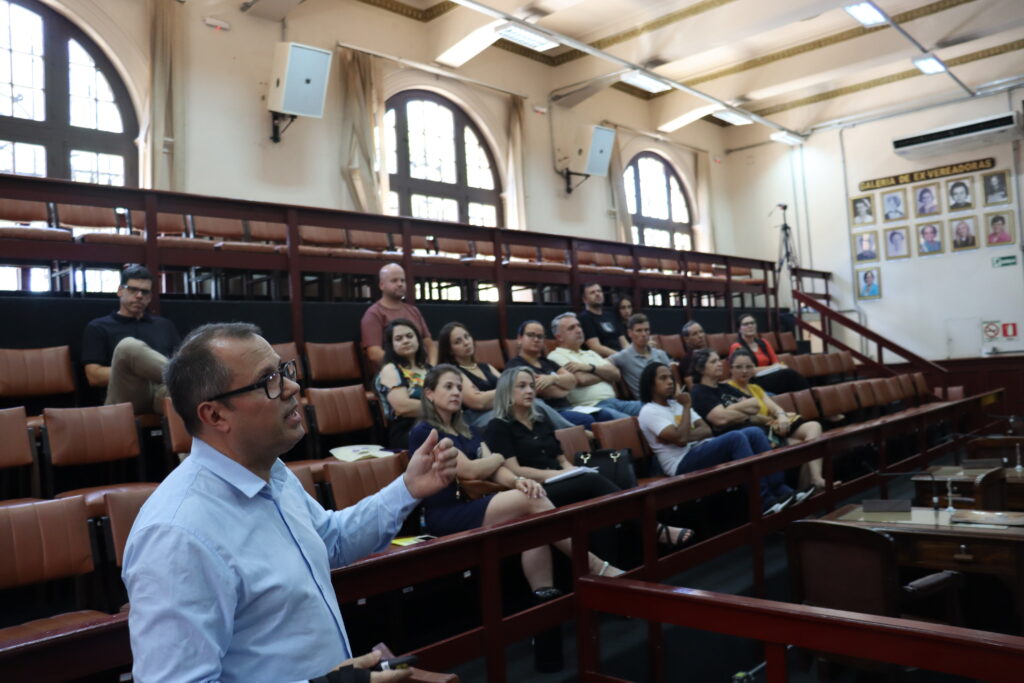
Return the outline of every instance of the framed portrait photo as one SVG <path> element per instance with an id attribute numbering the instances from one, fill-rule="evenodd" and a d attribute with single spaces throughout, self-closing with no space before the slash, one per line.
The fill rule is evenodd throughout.
<path id="1" fill-rule="evenodd" d="M 1012 201 L 1011 192 L 1011 183 L 1008 171 L 1002 170 L 981 175 L 981 182 L 984 195 L 984 202 L 985 206 L 991 206 L 1004 204 L 1008 204 Z"/>
<path id="2" fill-rule="evenodd" d="M 973 209 L 975 204 L 974 200 L 973 183 L 973 178 L 969 176 L 965 176 L 946 180 L 946 188 L 947 210 L 952 212 Z"/>
<path id="3" fill-rule="evenodd" d="M 936 215 L 941 212 L 940 199 L 940 187 L 939 183 L 928 183 L 926 184 L 918 185 L 912 188 L 912 193 L 916 217 L 926 217 Z"/>
<path id="4" fill-rule="evenodd" d="M 906 195 L 906 190 L 903 188 L 881 192 L 881 205 L 883 213 L 883 218 L 885 222 L 901 221 L 906 219 L 908 214 Z"/>
<path id="5" fill-rule="evenodd" d="M 944 253 L 943 236 L 943 225 L 941 221 L 932 222 L 919 224 L 915 226 L 917 245 L 917 252 L 918 256 L 927 256 Z"/>
<path id="6" fill-rule="evenodd" d="M 862 300 L 881 299 L 880 268 L 876 267 L 857 269 L 855 270 L 857 299 Z"/>
<path id="7" fill-rule="evenodd" d="M 988 213 L 984 214 L 984 223 L 980 228 L 985 231 L 985 242 L 987 246 L 1002 246 L 1016 244 L 1016 238 L 1013 212 L 1008 210 Z"/>
<path id="8" fill-rule="evenodd" d="M 909 229 L 905 226 L 901 227 L 887 228 L 884 232 L 884 242 L 885 258 L 888 260 L 896 260 L 910 257 Z"/>
<path id="9" fill-rule="evenodd" d="M 851 199 L 851 213 L 853 225 L 857 226 L 870 225 L 876 222 L 875 214 L 874 199 L 872 195 L 862 195 Z"/>
<path id="10" fill-rule="evenodd" d="M 950 243 L 952 251 L 961 251 L 978 248 L 979 242 L 977 231 L 976 216 L 964 216 L 951 219 L 948 222 Z"/>
<path id="11" fill-rule="evenodd" d="M 865 263 L 879 260 L 878 237 L 878 232 L 874 230 L 866 232 L 853 235 L 853 245 L 854 261 L 857 263 Z"/>

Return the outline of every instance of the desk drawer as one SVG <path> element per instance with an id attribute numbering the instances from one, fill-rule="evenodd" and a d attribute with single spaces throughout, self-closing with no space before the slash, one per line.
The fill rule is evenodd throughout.
<path id="1" fill-rule="evenodd" d="M 1013 551 L 1009 545 L 987 541 L 967 541 L 963 542 L 939 539 L 918 538 L 900 543 L 900 559 L 901 563 L 936 569 L 945 569 L 997 574 L 1011 574 L 1015 572 L 1015 559 Z"/>

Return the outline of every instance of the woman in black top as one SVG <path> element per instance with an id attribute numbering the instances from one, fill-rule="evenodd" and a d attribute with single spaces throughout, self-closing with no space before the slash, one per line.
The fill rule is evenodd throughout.
<path id="1" fill-rule="evenodd" d="M 709 349 L 702 349 L 694 352 L 691 366 L 693 385 L 691 392 L 693 399 L 693 407 L 701 417 L 711 426 L 714 433 L 719 434 L 736 429 L 742 429 L 756 424 L 755 418 L 760 411 L 760 405 L 756 398 L 749 397 L 738 389 L 720 381 L 722 377 L 722 362 L 717 353 Z"/>
<path id="2" fill-rule="evenodd" d="M 456 366 L 469 382 L 463 389 L 463 418 L 473 427 L 482 431 L 494 416 L 494 398 L 499 374 L 490 364 L 476 360 L 474 340 L 466 326 L 459 322 L 450 322 L 441 329 L 438 339 L 438 364 L 445 363 Z M 538 399 L 538 407 L 546 416 L 556 429 L 571 427 L 571 423 Z"/>

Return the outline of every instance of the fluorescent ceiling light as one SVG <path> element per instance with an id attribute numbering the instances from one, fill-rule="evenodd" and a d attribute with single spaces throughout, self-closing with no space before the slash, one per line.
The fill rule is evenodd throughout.
<path id="1" fill-rule="evenodd" d="M 718 104 L 710 104 L 705 106 L 695 108 L 657 127 L 659 131 L 668 133 L 673 132 L 707 116 L 721 109 Z"/>
<path id="2" fill-rule="evenodd" d="M 672 89 L 671 87 L 656 79 L 640 71 L 635 70 L 624 73 L 620 76 L 620 80 L 632 86 L 654 94 L 664 92 Z"/>
<path id="3" fill-rule="evenodd" d="M 930 75 L 941 73 L 947 70 L 945 64 L 933 54 L 929 53 L 918 58 L 913 59 L 913 63 L 923 74 Z"/>
<path id="4" fill-rule="evenodd" d="M 844 6 L 844 10 L 855 19 L 863 25 L 867 27 L 888 23 L 886 16 L 871 2 L 862 2 L 856 4 Z"/>
<path id="5" fill-rule="evenodd" d="M 514 23 L 509 22 L 496 28 L 495 31 L 498 35 L 505 39 L 536 51 L 542 52 L 557 47 L 559 43 L 550 39 L 545 35 L 537 31 L 531 30 Z"/>
<path id="6" fill-rule="evenodd" d="M 712 113 L 712 116 L 733 125 L 739 126 L 751 124 L 753 122 L 751 118 L 743 114 L 726 109 L 723 110 Z"/>
<path id="7" fill-rule="evenodd" d="M 450 47 L 435 59 L 436 62 L 449 67 L 458 68 L 482 52 L 499 39 L 494 29 L 503 22 L 495 21 L 471 32 Z"/>
<path id="8" fill-rule="evenodd" d="M 805 141 L 805 137 L 791 133 L 787 131 L 779 131 L 770 135 L 771 140 L 782 143 L 792 145 L 802 145 Z"/>

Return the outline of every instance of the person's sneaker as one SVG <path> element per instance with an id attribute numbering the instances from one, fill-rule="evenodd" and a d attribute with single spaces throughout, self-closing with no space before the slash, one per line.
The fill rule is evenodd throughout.
<path id="1" fill-rule="evenodd" d="M 796 493 L 795 496 L 794 504 L 798 504 L 810 496 L 814 493 L 816 489 L 816 485 L 810 485 L 809 487 L 803 490 Z"/>

